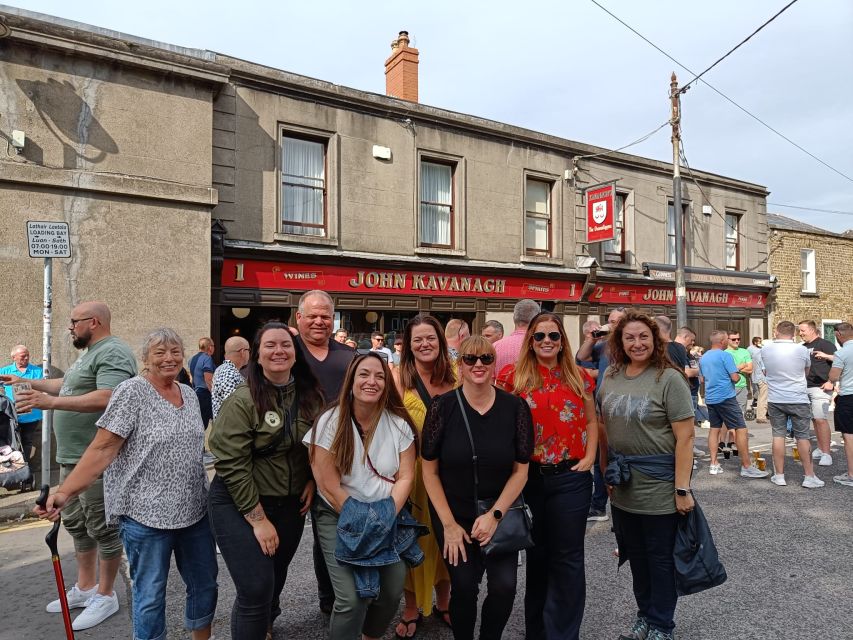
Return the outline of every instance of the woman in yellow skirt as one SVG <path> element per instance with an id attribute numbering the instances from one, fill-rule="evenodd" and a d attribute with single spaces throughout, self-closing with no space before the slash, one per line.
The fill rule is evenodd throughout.
<path id="1" fill-rule="evenodd" d="M 443 330 L 437 319 L 424 313 L 414 317 L 405 328 L 400 363 L 393 371 L 405 405 L 420 435 L 429 405 L 433 398 L 453 389 L 456 383 L 454 366 L 450 359 Z M 430 527 L 430 535 L 419 538 L 419 543 L 425 555 L 425 561 L 419 566 L 408 571 L 404 592 L 405 604 L 400 621 L 395 630 L 397 638 L 413 638 L 424 615 L 435 614 L 445 625 L 450 626 L 448 609 L 450 593 L 449 576 L 434 535 L 429 513 L 428 500 L 421 473 L 421 461 L 418 457 L 415 484 L 410 495 L 413 516 Z M 435 593 L 435 604 L 433 604 L 433 589 Z"/>

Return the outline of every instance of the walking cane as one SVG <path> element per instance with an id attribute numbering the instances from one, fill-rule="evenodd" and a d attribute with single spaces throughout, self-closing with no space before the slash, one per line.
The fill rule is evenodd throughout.
<path id="1" fill-rule="evenodd" d="M 74 634 L 70 614 L 70 610 L 67 601 L 65 586 L 57 544 L 58 535 L 60 526 L 60 519 L 57 519 L 50 530 L 45 537 L 46 543 L 50 549 L 52 557 L 52 561 L 66 633 L 67 640 L 74 640 Z M 49 492 L 49 485 L 45 484 L 42 487 L 36 502 L 40 507 L 45 508 Z"/>

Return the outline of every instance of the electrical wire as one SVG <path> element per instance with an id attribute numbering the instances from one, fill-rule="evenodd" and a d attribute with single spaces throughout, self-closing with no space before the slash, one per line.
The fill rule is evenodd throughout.
<path id="1" fill-rule="evenodd" d="M 853 215 L 853 211 L 849 211 L 833 210 L 799 206 L 777 203 L 767 202 L 767 204 L 771 206 L 788 208 L 814 212 L 827 213 L 841 215 Z"/>
<path id="2" fill-rule="evenodd" d="M 608 155 L 619 152 L 630 147 L 641 143 L 645 141 L 662 129 L 670 124 L 669 119 L 655 129 L 634 141 L 616 149 L 606 151 L 601 153 L 576 156 L 572 159 L 574 161 L 599 157 Z"/>
<path id="3" fill-rule="evenodd" d="M 769 130 L 816 161 L 840 176 L 853 183 L 853 178 L 852 178 L 821 159 L 758 117 L 726 95 L 702 78 L 701 82 L 727 101 Z M 600 8 L 635 34 L 677 65 L 691 74 L 696 75 L 695 72 L 688 68 L 665 51 L 651 41 L 595 0 L 589 0 L 594 4 Z"/>
<path id="4" fill-rule="evenodd" d="M 716 66 L 748 41 L 785 11 L 799 0 L 792 0 L 787 5 L 760 26 L 748 36 L 734 47 L 727 52 L 711 65 L 684 85 L 678 92 L 684 93 L 689 89 L 691 85 Z"/>

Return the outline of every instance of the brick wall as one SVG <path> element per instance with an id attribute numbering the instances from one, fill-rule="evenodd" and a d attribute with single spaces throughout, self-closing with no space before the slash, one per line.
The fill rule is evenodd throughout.
<path id="1" fill-rule="evenodd" d="M 770 234 L 769 271 L 779 279 L 775 303 L 771 312 L 771 327 L 785 319 L 795 323 L 812 318 L 819 326 L 822 319 L 853 321 L 853 291 L 851 287 L 851 271 L 853 267 L 853 239 L 832 235 L 820 235 L 773 228 Z M 811 249 L 815 250 L 816 294 L 802 294 L 801 249 Z"/>

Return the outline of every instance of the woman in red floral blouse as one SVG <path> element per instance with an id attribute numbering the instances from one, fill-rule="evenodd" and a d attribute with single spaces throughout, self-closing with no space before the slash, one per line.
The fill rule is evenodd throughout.
<path id="1" fill-rule="evenodd" d="M 525 399 L 532 410 L 535 441 L 524 496 L 533 513 L 533 535 L 535 547 L 527 551 L 525 610 L 526 635 L 527 639 L 578 639 L 585 603 L 584 538 L 591 499 L 592 483 L 591 469 L 597 447 L 597 424 L 593 398 L 594 382 L 585 371 L 577 366 L 560 317 L 543 311 L 530 322 L 517 364 L 505 366 L 497 377 L 497 384 Z"/>

